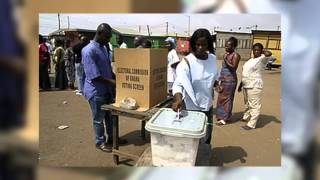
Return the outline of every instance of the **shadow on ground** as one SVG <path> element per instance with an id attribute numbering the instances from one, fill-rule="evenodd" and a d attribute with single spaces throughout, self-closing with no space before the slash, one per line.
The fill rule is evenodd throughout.
<path id="1" fill-rule="evenodd" d="M 257 123 L 256 128 L 262 128 L 266 126 L 267 125 L 272 122 L 280 124 L 282 122 L 274 116 L 267 115 L 261 114 Z M 234 112 L 231 118 L 231 121 L 229 123 L 231 124 L 236 123 L 242 119 L 243 113 L 244 112 L 236 112 L 235 114 Z"/>
<path id="2" fill-rule="evenodd" d="M 212 154 L 211 165 L 214 166 L 222 166 L 226 163 L 229 163 L 240 160 L 241 163 L 246 163 L 247 152 L 242 148 L 238 146 L 227 146 L 225 147 L 217 147 L 212 149 Z"/>
<path id="3" fill-rule="evenodd" d="M 127 144 L 121 145 L 119 146 L 124 146 L 131 145 L 140 146 L 144 145 L 148 143 L 150 143 L 150 134 L 146 131 L 145 135 L 145 139 L 143 139 L 140 135 L 140 130 L 136 130 L 134 131 L 133 131 L 122 136 L 120 136 L 121 139 L 125 139 L 129 142 Z"/>

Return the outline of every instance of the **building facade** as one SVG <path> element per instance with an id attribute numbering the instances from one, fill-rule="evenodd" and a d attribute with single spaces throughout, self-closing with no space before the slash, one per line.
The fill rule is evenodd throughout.
<path id="1" fill-rule="evenodd" d="M 256 30 L 252 30 L 253 39 L 253 43 L 261 43 L 264 47 L 272 52 L 272 57 L 273 55 L 276 59 L 276 61 L 272 64 L 275 66 L 281 66 L 281 60 L 282 62 L 281 55 L 281 35 L 281 31 L 268 31 Z"/>
<path id="2" fill-rule="evenodd" d="M 234 32 L 230 32 L 216 31 L 216 55 L 218 60 L 223 60 L 223 57 L 225 53 L 225 45 L 228 39 L 233 36 L 234 37 L 238 39 L 238 45 L 236 49 L 236 51 L 240 54 L 241 58 L 241 60 L 248 60 L 251 56 L 251 50 L 253 41 L 252 38 L 252 34 L 250 33 Z"/>

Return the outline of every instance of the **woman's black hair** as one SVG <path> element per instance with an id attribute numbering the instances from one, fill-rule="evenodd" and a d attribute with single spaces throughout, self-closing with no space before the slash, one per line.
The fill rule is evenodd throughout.
<path id="1" fill-rule="evenodd" d="M 227 42 L 231 42 L 232 43 L 234 48 L 236 48 L 238 45 L 238 39 L 234 37 L 230 37 L 227 41 Z"/>
<path id="2" fill-rule="evenodd" d="M 252 47 L 253 50 L 254 48 L 254 47 L 258 46 L 262 51 L 264 48 L 262 44 L 260 43 L 255 43 Z"/>
<path id="3" fill-rule="evenodd" d="M 207 29 L 204 29 L 200 28 L 202 29 L 197 29 L 193 34 L 190 40 L 190 43 L 191 49 L 194 53 L 196 50 L 196 41 L 200 38 L 204 37 L 207 40 L 208 44 L 208 49 L 210 53 L 214 53 L 213 42 L 213 41 L 212 37 L 210 33 Z"/>

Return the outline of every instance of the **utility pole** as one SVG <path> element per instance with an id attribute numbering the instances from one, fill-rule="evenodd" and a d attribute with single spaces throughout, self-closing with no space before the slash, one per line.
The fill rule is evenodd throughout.
<path id="1" fill-rule="evenodd" d="M 168 37 L 168 22 L 166 22 L 166 33 Z"/>
<path id="2" fill-rule="evenodd" d="M 60 31 L 60 13 L 58 13 L 58 28 Z"/>
<path id="3" fill-rule="evenodd" d="M 147 25 L 148 34 L 150 37 L 150 32 L 149 25 Z"/>
<path id="4" fill-rule="evenodd" d="M 68 29 L 70 29 L 70 20 L 68 15 Z"/>

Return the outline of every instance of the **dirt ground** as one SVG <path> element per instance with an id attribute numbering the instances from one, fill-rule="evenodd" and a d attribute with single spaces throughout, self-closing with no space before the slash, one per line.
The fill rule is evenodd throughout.
<path id="1" fill-rule="evenodd" d="M 95 148 L 91 114 L 88 102 L 81 96 L 76 96 L 73 91 L 50 91 L 48 92 L 40 92 L 40 149 L 39 164 L 47 166 L 69 166 L 76 167 L 83 166 L 90 167 L 115 166 L 111 153 L 105 153 Z M 244 106 L 242 93 L 236 93 L 233 112 L 232 123 L 222 127 L 214 125 L 213 129 L 211 166 L 277 166 L 281 165 L 281 102 L 281 71 L 278 69 L 270 71 L 264 71 L 263 75 L 264 81 L 264 87 L 262 101 L 262 112 L 256 129 L 251 131 L 245 131 L 240 128 L 246 123 L 240 121 Z M 125 145 L 120 146 L 120 149 L 133 154 L 141 155 L 146 148 L 150 145 L 150 137 L 148 133 L 145 141 L 140 138 L 140 121 L 136 119 L 132 119 L 120 117 L 120 134 L 121 138 L 127 139 L 129 143 Z M 124 158 L 120 158 L 121 163 L 118 166 L 131 166 L 135 164 L 135 161 Z M 61 131 L 56 128 L 61 125 L 66 125 L 70 127 Z M 242 71 L 241 64 L 238 69 L 238 73 Z M 67 104 L 62 103 L 67 100 Z M 215 107 L 216 101 L 213 102 Z"/>

